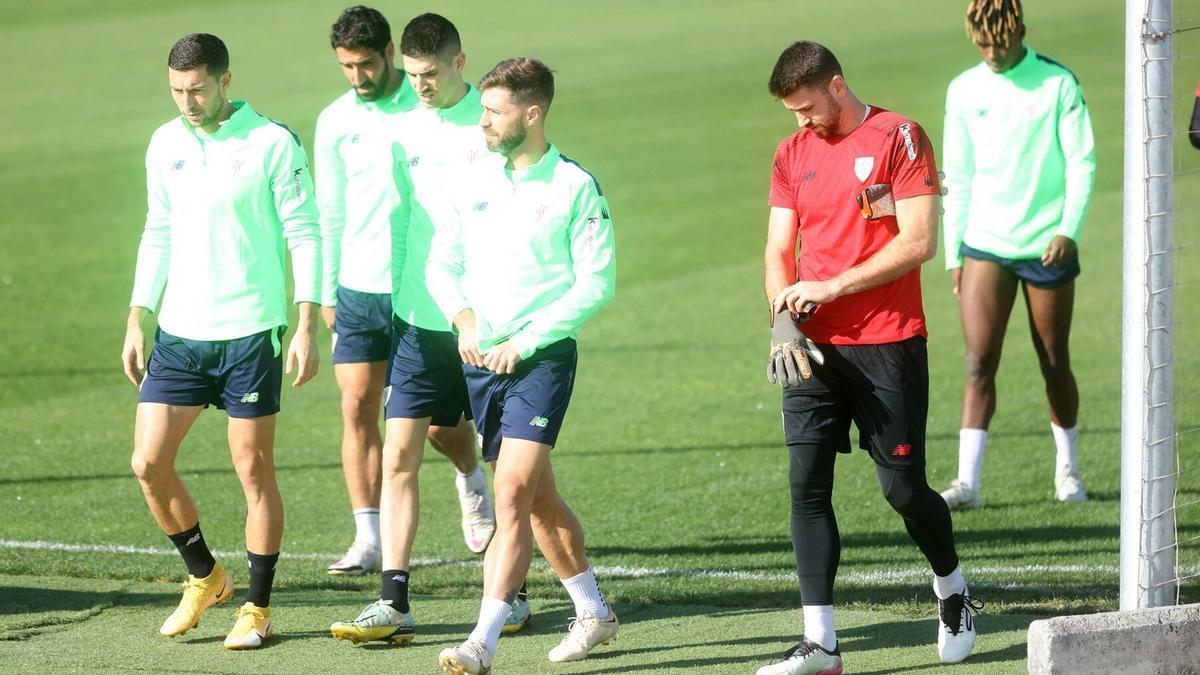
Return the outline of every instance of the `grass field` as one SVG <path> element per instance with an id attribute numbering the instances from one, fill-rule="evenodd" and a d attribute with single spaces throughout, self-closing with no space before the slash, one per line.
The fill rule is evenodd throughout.
<path id="1" fill-rule="evenodd" d="M 542 562 L 530 576 L 535 620 L 531 633 L 502 642 L 498 672 L 750 672 L 790 645 L 801 626 L 788 526 L 787 455 L 779 425 L 779 393 L 763 377 L 767 333 L 760 291 L 769 165 L 775 142 L 793 131 L 793 120 L 764 90 L 776 54 L 793 39 L 817 39 L 835 50 L 860 97 L 922 121 L 939 149 L 944 86 L 977 59 L 962 32 L 962 2 L 801 4 L 766 1 L 651 3 L 623 0 L 601 4 L 457 2 L 443 10 L 463 33 L 472 80 L 504 56 L 541 56 L 559 72 L 550 138 L 599 177 L 611 202 L 620 257 L 618 298 L 583 331 L 577 389 L 554 462 L 561 487 L 586 526 L 590 553 L 623 620 L 621 639 L 583 664 L 551 667 L 545 658 L 571 613 L 565 593 Z M 352 526 L 340 471 L 338 395 L 326 354 L 317 381 L 285 394 L 276 453 L 288 520 L 274 603 L 280 640 L 258 653 L 228 654 L 218 644 L 233 619 L 227 607 L 209 612 L 201 628 L 178 642 L 157 638 L 156 628 L 174 603 L 183 569 L 148 514 L 128 465 L 135 394 L 117 362 L 145 207 L 143 157 L 150 131 L 174 114 L 162 68 L 171 43 L 184 33 L 207 30 L 223 37 L 232 51 L 233 93 L 296 130 L 310 148 L 315 116 L 345 88 L 325 38 L 343 3 L 210 1 L 206 3 L 58 0 L 0 5 L 0 52 L 6 101 L 0 108 L 0 314 L 6 321 L 0 350 L 0 671 L 350 672 L 377 669 L 432 673 L 437 650 L 462 639 L 476 618 L 481 573 L 460 539 L 449 463 L 428 453 L 412 581 L 420 636 L 409 650 L 355 648 L 328 638 L 328 623 L 352 617 L 374 595 L 377 580 L 329 579 L 323 569 L 350 541 Z M 960 552 L 974 594 L 987 602 L 977 651 L 963 667 L 938 667 L 929 570 L 880 493 L 865 452 L 840 458 L 835 499 L 844 546 L 836 602 L 847 672 L 1024 672 L 1025 628 L 1038 616 L 1116 609 L 1117 595 L 1120 373 L 1116 358 L 1119 332 L 1122 109 L 1121 11 L 1118 4 L 1067 0 L 1027 6 L 1030 45 L 1075 68 L 1086 89 L 1097 136 L 1098 183 L 1084 235 L 1073 347 L 1081 394 L 1081 457 L 1091 502 L 1061 506 L 1053 501 L 1053 449 L 1040 379 L 1020 307 L 1010 329 L 984 482 L 986 509 L 955 516 Z M 941 489 L 955 474 L 963 352 L 956 310 L 939 256 L 923 273 L 931 340 L 930 481 Z M 224 415 L 209 410 L 186 440 L 179 467 L 200 508 L 207 538 L 230 569 L 241 570 L 243 500 L 224 445 Z M 395 33 L 424 6 L 385 3 Z M 1180 537 L 1200 535 L 1200 517 L 1180 524 Z"/>

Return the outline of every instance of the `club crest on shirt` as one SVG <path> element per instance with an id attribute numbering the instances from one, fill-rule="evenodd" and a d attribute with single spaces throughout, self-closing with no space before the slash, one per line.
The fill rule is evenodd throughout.
<path id="1" fill-rule="evenodd" d="M 534 209 L 534 213 L 535 219 L 539 220 L 543 218 L 547 210 L 547 205 L 543 203 L 539 205 Z"/>
<path id="2" fill-rule="evenodd" d="M 240 159 L 236 159 L 232 161 L 231 166 L 232 175 L 235 176 L 239 175 L 244 165 L 244 160 Z"/>
<path id="3" fill-rule="evenodd" d="M 478 149 L 471 148 L 467 153 L 465 159 L 467 163 L 475 163 L 479 157 L 479 153 Z"/>
<path id="4" fill-rule="evenodd" d="M 854 163 L 854 172 L 857 178 L 861 181 L 866 181 L 870 175 L 874 165 L 874 156 L 865 156 L 863 157 L 856 157 Z"/>

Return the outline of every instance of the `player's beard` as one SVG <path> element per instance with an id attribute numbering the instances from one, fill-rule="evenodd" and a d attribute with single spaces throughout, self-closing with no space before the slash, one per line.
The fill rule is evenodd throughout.
<path id="1" fill-rule="evenodd" d="M 227 100 L 225 96 L 221 94 L 216 106 L 209 111 L 203 111 L 199 119 L 194 121 L 190 118 L 187 118 L 189 123 L 195 128 L 204 129 L 216 124 L 227 104 Z"/>
<path id="2" fill-rule="evenodd" d="M 378 81 L 370 80 L 355 88 L 356 93 L 361 100 L 369 102 L 378 100 L 381 96 L 383 92 L 387 91 L 393 69 L 390 65 L 385 67 L 380 76 Z M 366 92 L 362 91 L 365 85 Z"/>
<path id="3" fill-rule="evenodd" d="M 824 124 L 814 124 L 812 128 L 813 132 L 820 138 L 826 138 L 837 135 L 840 124 L 843 109 L 840 103 L 826 91 L 825 95 L 828 107 L 827 116 L 833 120 L 832 125 Z"/>
<path id="4" fill-rule="evenodd" d="M 527 137 L 527 129 L 523 122 L 518 122 L 518 126 L 509 133 L 502 135 L 498 134 L 495 138 L 485 136 L 486 143 L 489 150 L 493 152 L 497 152 L 508 157 L 511 151 L 523 144 Z"/>

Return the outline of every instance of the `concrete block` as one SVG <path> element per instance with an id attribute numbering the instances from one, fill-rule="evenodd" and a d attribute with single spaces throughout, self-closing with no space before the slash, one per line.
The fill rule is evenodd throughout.
<path id="1" fill-rule="evenodd" d="M 1057 617 L 1033 622 L 1028 629 L 1028 672 L 1032 675 L 1076 675 L 1121 673 L 1127 675 L 1200 675 L 1200 604 L 1087 615 Z"/>

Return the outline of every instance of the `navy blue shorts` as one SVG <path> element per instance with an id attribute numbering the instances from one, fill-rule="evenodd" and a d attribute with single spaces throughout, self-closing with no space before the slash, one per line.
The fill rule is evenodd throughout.
<path id="1" fill-rule="evenodd" d="M 1015 259 L 1005 258 L 964 245 L 959 249 L 963 256 L 978 260 L 996 263 L 1026 283 L 1037 288 L 1050 289 L 1066 284 L 1081 274 L 1078 252 L 1068 264 L 1050 269 L 1042 265 L 1040 258 L 1028 259 Z"/>
<path id="2" fill-rule="evenodd" d="M 392 360 L 385 397 L 385 418 L 421 419 L 429 416 L 433 425 L 454 427 L 464 417 L 471 420 L 471 415 L 457 342 L 457 336 L 450 332 L 428 330 L 410 325 L 397 317 L 393 317 L 396 347 Z"/>
<path id="3" fill-rule="evenodd" d="M 542 348 L 529 358 L 518 363 L 515 374 L 499 375 L 486 369 L 466 364 L 462 365 L 485 461 L 491 462 L 498 459 L 502 438 L 512 438 L 532 441 L 553 447 L 556 443 L 572 394 L 577 361 L 577 349 L 575 340 L 567 338 Z"/>
<path id="4" fill-rule="evenodd" d="M 140 388 L 139 402 L 161 403 L 180 406 L 213 405 L 226 411 L 230 417 L 251 418 L 270 416 L 279 412 L 283 370 L 281 340 L 287 327 L 281 326 L 246 337 L 217 341 L 200 341 L 181 338 L 157 329 L 145 377 Z"/>
<path id="5" fill-rule="evenodd" d="M 339 286 L 337 290 L 337 301 L 333 331 L 332 362 L 336 364 L 343 363 L 365 363 L 386 361 L 391 358 L 394 338 L 391 322 L 392 312 L 390 294 L 377 294 L 361 292 Z"/>
<path id="6" fill-rule="evenodd" d="M 915 336 L 901 342 L 872 345 L 820 345 L 825 358 L 824 365 L 810 360 L 813 376 L 798 387 L 783 390 L 783 424 L 787 445 L 813 445 L 840 452 L 850 452 L 849 428 L 851 421 L 858 428 L 861 448 L 867 450 L 877 465 L 896 470 L 924 468 L 929 379 L 926 341 L 923 337 Z"/>

